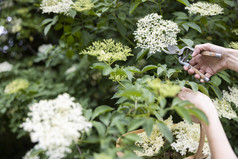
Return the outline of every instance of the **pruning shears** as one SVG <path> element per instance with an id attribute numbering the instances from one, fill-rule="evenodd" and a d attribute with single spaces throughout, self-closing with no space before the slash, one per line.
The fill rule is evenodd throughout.
<path id="1" fill-rule="evenodd" d="M 170 54 L 176 54 L 180 57 L 178 59 L 179 63 L 183 65 L 188 67 L 190 69 L 194 70 L 195 73 L 199 75 L 200 75 L 201 79 L 202 79 L 206 82 L 210 81 L 209 80 L 209 78 L 205 76 L 205 75 L 195 68 L 189 64 L 189 62 L 188 58 L 191 57 L 192 52 L 193 54 L 194 48 L 187 46 L 184 47 L 180 49 L 175 45 L 169 45 L 167 48 L 167 50 L 163 48 L 162 49 L 165 53 Z M 221 58 L 222 55 L 219 53 L 212 52 L 208 51 L 205 51 L 201 52 L 202 55 L 215 57 L 216 58 Z"/>

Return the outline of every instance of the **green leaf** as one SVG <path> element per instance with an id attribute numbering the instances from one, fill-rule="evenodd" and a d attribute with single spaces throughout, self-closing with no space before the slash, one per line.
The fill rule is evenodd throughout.
<path id="1" fill-rule="evenodd" d="M 198 85 L 198 89 L 203 93 L 208 96 L 209 96 L 209 91 L 208 93 L 207 87 L 206 89 L 203 85 L 199 84 Z"/>
<path id="2" fill-rule="evenodd" d="M 222 97 L 222 93 L 220 89 L 216 86 L 214 86 L 210 85 L 210 89 L 211 87 L 213 91 L 220 100 Z"/>
<path id="3" fill-rule="evenodd" d="M 132 14 L 134 11 L 141 3 L 140 1 L 135 1 L 137 2 L 133 2 L 130 7 L 129 12 L 129 14 Z"/>
<path id="4" fill-rule="evenodd" d="M 186 13 L 182 12 L 176 12 L 172 13 L 176 16 L 177 16 L 177 19 L 188 19 L 188 17 Z"/>
<path id="5" fill-rule="evenodd" d="M 76 16 L 77 12 L 75 10 L 71 9 L 69 11 L 69 16 L 73 18 Z"/>
<path id="6" fill-rule="evenodd" d="M 136 129 L 142 126 L 144 126 L 142 125 L 146 122 L 142 119 L 135 119 L 131 121 L 128 127 L 128 131 L 131 131 Z"/>
<path id="7" fill-rule="evenodd" d="M 182 24 L 182 25 L 185 30 L 188 31 L 189 30 L 189 26 L 185 23 Z"/>
<path id="8" fill-rule="evenodd" d="M 200 120 L 206 123 L 207 125 L 208 123 L 208 119 L 206 115 L 205 116 L 204 112 L 197 108 L 192 108 L 188 109 L 189 113 L 193 115 L 199 119 Z"/>
<path id="9" fill-rule="evenodd" d="M 127 76 L 129 81 L 132 82 L 133 75 L 131 71 L 127 68 L 126 68 L 122 70 L 126 71 L 125 72 Z"/>
<path id="10" fill-rule="evenodd" d="M 153 125 L 154 123 L 152 118 L 146 118 L 145 123 L 143 126 L 143 128 L 146 132 L 147 136 L 150 136 L 152 132 L 153 128 Z"/>
<path id="11" fill-rule="evenodd" d="M 160 131 L 166 138 L 171 144 L 173 140 L 173 136 L 171 132 L 167 126 L 161 121 L 159 121 L 158 124 L 157 124 Z"/>
<path id="12" fill-rule="evenodd" d="M 102 70 L 106 67 L 108 66 L 104 63 L 94 63 L 91 68 L 94 69 L 101 69 Z"/>
<path id="13" fill-rule="evenodd" d="M 182 41 L 187 45 L 191 47 L 195 44 L 194 43 L 191 39 L 184 39 L 180 38 L 181 42 Z"/>
<path id="14" fill-rule="evenodd" d="M 188 0 L 176 0 L 179 2 L 185 5 L 186 6 L 190 6 L 190 4 Z"/>
<path id="15" fill-rule="evenodd" d="M 145 66 L 142 70 L 143 73 L 150 70 L 155 69 L 159 68 L 157 67 L 159 66 L 152 65 L 149 65 Z"/>
<path id="16" fill-rule="evenodd" d="M 211 81 L 215 86 L 219 86 L 221 84 L 221 80 L 217 75 L 213 75 L 215 76 L 212 76 Z"/>
<path id="17" fill-rule="evenodd" d="M 116 123 L 115 124 L 120 133 L 123 134 L 125 133 L 125 127 L 120 121 L 116 121 Z"/>
<path id="18" fill-rule="evenodd" d="M 49 31 L 52 25 L 52 23 L 48 24 L 44 29 L 44 36 L 45 34 L 46 36 Z"/>
<path id="19" fill-rule="evenodd" d="M 41 26 L 48 24 L 48 23 L 53 21 L 52 20 L 51 18 L 48 18 L 46 19 L 41 22 Z"/>
<path id="20" fill-rule="evenodd" d="M 160 107 L 163 108 L 166 106 L 167 102 L 166 98 L 165 97 L 161 97 L 159 103 L 160 101 Z"/>
<path id="21" fill-rule="evenodd" d="M 168 67 L 165 65 L 160 65 L 162 66 L 158 66 L 157 71 L 157 75 L 160 76 L 161 76 L 162 73 L 167 70 L 166 68 Z"/>
<path id="22" fill-rule="evenodd" d="M 106 105 L 103 105 L 98 107 L 94 110 L 92 117 L 92 120 L 98 116 L 107 112 L 109 112 L 115 109 L 111 107 Z"/>
<path id="23" fill-rule="evenodd" d="M 230 75 L 225 72 L 226 71 L 222 71 L 216 74 L 223 79 L 225 81 L 230 84 L 231 84 L 231 82 Z"/>
<path id="24" fill-rule="evenodd" d="M 93 126 L 94 127 L 95 127 L 98 133 L 101 137 L 104 137 L 105 136 L 106 128 L 102 123 L 95 121 L 92 122 Z"/>
<path id="25" fill-rule="evenodd" d="M 202 33 L 200 26 L 193 22 L 187 22 L 186 24 L 190 27 L 196 30 L 201 33 Z"/>
<path id="26" fill-rule="evenodd" d="M 126 36 L 127 30 L 127 29 L 123 24 L 123 23 L 119 21 L 121 20 L 116 20 L 116 23 L 117 29 L 119 32 L 123 37 Z"/>
<path id="27" fill-rule="evenodd" d="M 174 69 L 169 69 L 167 72 L 167 77 L 169 78 L 177 71 Z"/>
<path id="28" fill-rule="evenodd" d="M 99 116 L 100 121 L 107 126 L 110 124 L 111 114 L 112 113 L 107 112 L 109 113 L 105 113 L 104 115 Z"/>
<path id="29" fill-rule="evenodd" d="M 178 114 L 184 119 L 188 122 L 191 123 L 192 123 L 192 121 L 189 111 L 183 107 L 180 107 L 176 106 L 174 107 L 173 107 Z"/>
<path id="30" fill-rule="evenodd" d="M 194 82 L 189 82 L 189 84 L 194 92 L 197 92 L 198 90 L 198 84 Z"/>
<path id="31" fill-rule="evenodd" d="M 106 65 L 106 66 L 103 70 L 102 74 L 105 76 L 109 75 L 112 71 L 112 68 L 108 65 Z"/>
<path id="32" fill-rule="evenodd" d="M 143 58 L 149 51 L 149 49 L 144 50 L 143 48 L 137 55 L 136 60 L 137 61 Z"/>
<path id="33" fill-rule="evenodd" d="M 141 91 L 137 90 L 138 89 L 130 88 L 132 89 L 127 89 L 124 91 L 118 94 L 121 96 L 129 97 L 133 96 L 137 96 L 138 97 L 142 96 L 142 95 Z"/>

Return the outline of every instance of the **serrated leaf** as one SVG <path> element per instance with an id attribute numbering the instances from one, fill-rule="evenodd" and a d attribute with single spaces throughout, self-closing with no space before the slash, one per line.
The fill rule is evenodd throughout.
<path id="1" fill-rule="evenodd" d="M 112 71 L 112 68 L 110 66 L 106 65 L 106 66 L 103 70 L 102 74 L 105 76 L 109 75 Z"/>
<path id="2" fill-rule="evenodd" d="M 92 120 L 100 115 L 104 113 L 109 112 L 115 109 L 111 107 L 106 105 L 103 105 L 98 107 L 94 110 L 92 117 Z"/>
<path id="3" fill-rule="evenodd" d="M 184 119 L 188 122 L 191 123 L 192 123 L 192 121 L 189 111 L 183 107 L 181 107 L 175 106 L 174 108 L 177 113 Z"/>
<path id="4" fill-rule="evenodd" d="M 101 137 L 104 137 L 105 135 L 106 128 L 102 123 L 95 121 L 92 122 L 93 126 L 94 127 L 95 127 L 98 133 Z"/>
<path id="5" fill-rule="evenodd" d="M 176 12 L 172 13 L 176 16 L 177 16 L 177 19 L 188 19 L 188 17 L 186 13 L 182 12 Z"/>
<path id="6" fill-rule="evenodd" d="M 51 23 L 47 25 L 44 29 L 44 35 L 48 35 L 47 34 L 49 31 L 52 25 Z"/>
<path id="7" fill-rule="evenodd" d="M 185 23 L 182 24 L 182 25 L 185 30 L 188 31 L 189 30 L 189 26 Z"/>
<path id="8" fill-rule="evenodd" d="M 134 2 L 130 5 L 129 14 L 132 14 L 137 7 L 142 3 L 137 1 L 135 2 Z"/>
<path id="9" fill-rule="evenodd" d="M 149 65 L 145 66 L 142 70 L 143 73 L 150 70 L 155 69 L 159 68 L 157 67 L 159 66 L 152 65 Z"/>
<path id="10" fill-rule="evenodd" d="M 50 18 L 46 18 L 48 19 L 44 19 L 41 23 L 41 27 L 42 26 L 49 23 L 50 22 L 52 22 L 52 19 Z"/>
<path id="11" fill-rule="evenodd" d="M 142 126 L 143 126 L 143 125 L 145 121 L 142 119 L 135 119 L 131 121 L 128 127 L 128 131 L 136 130 L 138 128 Z"/>
<path id="12" fill-rule="evenodd" d="M 157 75 L 160 76 L 161 76 L 161 74 L 166 70 L 164 68 L 160 67 L 158 67 L 157 70 Z"/>
<path id="13" fill-rule="evenodd" d="M 179 2 L 185 5 L 186 6 L 190 6 L 190 4 L 188 0 L 176 0 Z"/>
<path id="14" fill-rule="evenodd" d="M 209 91 L 208 93 L 207 87 L 206 89 L 203 85 L 199 84 L 198 85 L 198 89 L 203 93 L 208 96 L 209 96 Z"/>
<path id="15" fill-rule="evenodd" d="M 149 51 L 149 49 L 144 50 L 143 48 L 137 55 L 136 60 L 137 61 L 143 58 Z"/>
<path id="16" fill-rule="evenodd" d="M 108 66 L 104 63 L 94 63 L 91 68 L 96 69 L 102 69 L 102 70 L 106 67 Z"/>
<path id="17" fill-rule="evenodd" d="M 153 119 L 149 118 L 148 117 L 145 121 L 145 125 L 144 123 L 143 128 L 144 129 L 148 137 L 149 136 L 150 136 L 152 132 L 153 128 L 153 123 L 154 125 Z"/>
<path id="18" fill-rule="evenodd" d="M 222 97 L 222 93 L 220 89 L 216 86 L 214 86 L 210 85 L 210 89 L 211 87 L 213 91 L 220 100 Z"/>
<path id="19" fill-rule="evenodd" d="M 198 84 L 194 82 L 189 82 L 189 84 L 194 92 L 197 92 L 198 90 Z"/>
<path id="20" fill-rule="evenodd" d="M 181 42 L 182 41 L 188 46 L 192 47 L 194 44 L 194 42 L 190 39 L 184 39 L 180 38 Z"/>
<path id="21" fill-rule="evenodd" d="M 199 119 L 200 120 L 206 123 L 207 125 L 208 123 L 208 119 L 206 115 L 205 116 L 204 112 L 197 108 L 192 108 L 188 109 L 189 113 L 193 115 Z"/>
<path id="22" fill-rule="evenodd" d="M 142 93 L 138 90 L 131 88 L 133 89 L 127 89 L 124 91 L 118 94 L 121 96 L 129 97 L 133 96 L 137 96 L 138 97 L 142 96 Z"/>
<path id="23" fill-rule="evenodd" d="M 222 71 L 216 74 L 223 79 L 225 81 L 230 84 L 231 84 L 230 75 L 225 72 L 226 71 Z"/>
<path id="24" fill-rule="evenodd" d="M 125 72 L 127 76 L 129 81 L 132 82 L 133 75 L 130 70 L 126 69 L 123 69 Z"/>
<path id="25" fill-rule="evenodd" d="M 161 121 L 159 121 L 158 124 L 157 124 L 160 131 L 166 138 L 171 144 L 173 140 L 173 136 L 171 132 L 167 126 Z"/>
<path id="26" fill-rule="evenodd" d="M 167 77 L 169 78 L 177 71 L 174 69 L 169 69 L 167 72 Z"/>
<path id="27" fill-rule="evenodd" d="M 202 33 L 200 26 L 193 22 L 187 22 L 186 24 L 190 27 L 196 30 L 201 33 Z"/>
<path id="28" fill-rule="evenodd" d="M 213 75 L 215 76 L 212 76 L 211 81 L 215 86 L 219 86 L 221 84 L 221 80 L 217 75 Z"/>
<path id="29" fill-rule="evenodd" d="M 125 126 L 124 125 L 119 122 L 121 121 L 116 121 L 116 123 L 115 124 L 120 133 L 123 134 L 125 133 Z"/>

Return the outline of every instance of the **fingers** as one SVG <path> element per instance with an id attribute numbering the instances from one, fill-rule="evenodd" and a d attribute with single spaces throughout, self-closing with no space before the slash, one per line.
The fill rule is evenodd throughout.
<path id="1" fill-rule="evenodd" d="M 202 52 L 203 51 L 208 50 L 206 51 L 211 51 L 211 49 L 209 49 L 213 46 L 211 45 L 213 44 L 207 43 L 203 44 L 200 44 L 195 46 L 194 51 L 192 55 L 193 56 L 195 57 L 196 56 Z"/>

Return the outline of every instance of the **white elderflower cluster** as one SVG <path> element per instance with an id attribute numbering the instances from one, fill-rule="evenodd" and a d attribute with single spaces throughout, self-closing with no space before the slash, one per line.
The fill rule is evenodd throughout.
<path id="1" fill-rule="evenodd" d="M 188 123 L 183 121 L 178 123 L 174 126 L 174 130 L 173 134 L 177 137 L 175 137 L 176 139 L 175 140 L 171 145 L 174 150 L 178 152 L 182 155 L 184 155 L 188 152 L 196 153 L 199 144 L 200 136 L 200 128 L 199 124 L 194 124 L 196 123 L 190 124 Z M 210 152 L 208 142 L 205 142 L 204 145 L 203 150 L 203 154 L 206 155 L 210 154 Z"/>
<path id="2" fill-rule="evenodd" d="M 213 102 L 217 110 L 219 117 L 223 117 L 229 119 L 236 118 L 237 116 L 236 112 L 233 110 L 230 104 L 227 100 L 223 99 L 219 100 L 220 99 L 214 99 Z"/>
<path id="3" fill-rule="evenodd" d="M 110 65 L 116 61 L 121 60 L 126 61 L 128 56 L 132 56 L 134 55 L 129 52 L 131 52 L 131 48 L 119 42 L 115 42 L 113 39 L 105 39 L 102 41 L 96 41 L 91 44 L 93 45 L 86 48 L 86 49 L 81 52 L 81 54 L 86 54 L 94 56 L 96 56 L 99 61 L 102 61 L 107 64 Z"/>
<path id="4" fill-rule="evenodd" d="M 152 156 L 158 153 L 160 149 L 164 144 L 165 142 L 161 133 L 157 127 L 155 125 L 151 134 L 148 138 L 146 132 L 139 133 L 138 136 L 141 137 L 142 140 L 136 142 L 135 145 L 142 148 L 144 150 L 140 151 L 135 151 L 136 155 L 139 156 Z"/>
<path id="5" fill-rule="evenodd" d="M 223 8 L 218 5 L 219 4 L 214 4 L 206 2 L 196 2 L 198 3 L 194 3 L 187 7 L 184 8 L 188 10 L 190 14 L 200 14 L 202 16 L 212 16 L 216 15 L 223 14 Z"/>
<path id="6" fill-rule="evenodd" d="M 136 155 L 139 156 L 152 156 L 158 153 L 163 146 L 165 142 L 164 138 L 163 140 L 163 135 L 159 130 L 157 126 L 154 126 L 152 132 L 150 136 L 147 136 L 146 132 L 139 133 L 138 136 L 141 137 L 142 140 L 136 142 L 135 145 L 142 148 L 142 151 L 135 151 Z M 172 131 L 174 127 L 172 117 L 171 115 L 169 118 L 164 121 L 164 122 L 168 128 Z"/>
<path id="7" fill-rule="evenodd" d="M 5 62 L 0 63 L 0 73 L 3 72 L 7 72 L 11 71 L 13 66 L 11 66 L 13 65 L 9 63 L 5 61 Z"/>
<path id="8" fill-rule="evenodd" d="M 229 47 L 234 48 L 232 49 L 237 49 L 238 51 L 238 42 L 230 42 Z"/>
<path id="9" fill-rule="evenodd" d="M 37 142 L 35 149 L 42 149 L 46 151 L 46 155 L 49 156 L 49 159 L 59 159 L 65 157 L 65 154 L 71 152 L 71 149 L 68 147 L 73 143 L 77 141 L 83 131 L 87 131 L 93 125 L 88 122 L 82 114 L 82 108 L 80 104 L 74 102 L 75 99 L 65 92 L 64 94 L 60 95 L 55 99 L 51 100 L 42 100 L 30 106 L 30 112 L 28 113 L 28 117 L 25 122 L 21 125 L 25 131 L 29 131 L 32 142 Z"/>
<path id="10" fill-rule="evenodd" d="M 238 94 L 238 88 L 234 87 L 230 88 L 229 89 L 230 92 L 226 91 L 223 90 L 223 99 L 224 99 L 235 104 L 236 108 L 238 108 L 238 98 L 237 100 Z"/>
<path id="11" fill-rule="evenodd" d="M 179 32 L 180 31 L 177 24 L 169 20 L 163 20 L 161 16 L 156 13 L 152 13 L 139 20 L 137 23 L 137 29 L 134 33 L 135 37 L 135 41 L 137 42 L 137 47 L 139 47 L 143 49 L 147 49 L 151 50 L 149 52 L 153 54 L 157 51 L 161 51 L 161 49 L 168 46 L 169 45 L 174 45 L 178 44 L 176 39 Z"/>
<path id="12" fill-rule="evenodd" d="M 69 11 L 72 7 L 74 4 L 72 0 L 43 0 L 41 5 L 40 6 L 41 10 L 42 8 L 43 13 L 62 13 L 66 15 L 67 15 Z"/>
<path id="13" fill-rule="evenodd" d="M 74 9 L 81 12 L 82 11 L 90 10 L 90 9 L 94 7 L 94 5 L 92 1 L 90 0 L 77 0 L 75 3 L 71 0 L 43 0 L 40 8 L 43 10 L 43 13 L 62 13 L 66 15 L 70 14 L 69 13 L 70 9 Z"/>

